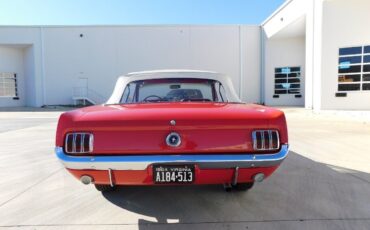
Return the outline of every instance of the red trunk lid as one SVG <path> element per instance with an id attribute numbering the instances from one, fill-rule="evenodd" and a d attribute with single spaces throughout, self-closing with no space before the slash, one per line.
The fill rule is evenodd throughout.
<path id="1" fill-rule="evenodd" d="M 185 103 L 158 103 L 97 106 L 89 107 L 65 113 L 60 118 L 57 134 L 57 145 L 63 145 L 65 134 L 69 132 L 82 131 L 92 132 L 94 136 L 94 154 L 167 154 L 186 153 L 190 154 L 252 152 L 251 131 L 257 129 L 279 129 L 281 143 L 287 143 L 287 136 L 285 118 L 281 111 L 257 105 L 249 105 L 238 103 L 199 103 L 187 102 Z M 172 132 L 177 132 L 181 138 L 181 143 L 177 148 L 166 145 L 166 136 Z M 176 125 L 171 125 L 171 120 L 175 121 Z"/>

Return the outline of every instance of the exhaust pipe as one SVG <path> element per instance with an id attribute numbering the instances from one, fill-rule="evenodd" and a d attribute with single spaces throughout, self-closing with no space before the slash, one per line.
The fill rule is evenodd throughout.
<path id="1" fill-rule="evenodd" d="M 93 182 L 93 178 L 87 175 L 84 175 L 80 177 L 80 181 L 84 184 L 87 185 L 92 183 Z"/>
<path id="2" fill-rule="evenodd" d="M 264 179 L 265 175 L 262 173 L 257 173 L 253 178 L 254 182 L 262 182 Z"/>

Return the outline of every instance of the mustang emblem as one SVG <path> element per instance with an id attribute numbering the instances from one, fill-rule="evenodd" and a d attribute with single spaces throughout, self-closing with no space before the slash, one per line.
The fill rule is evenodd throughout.
<path id="1" fill-rule="evenodd" d="M 181 143 L 181 138 L 179 134 L 175 132 L 171 132 L 166 138 L 166 144 L 171 147 L 178 147 Z"/>

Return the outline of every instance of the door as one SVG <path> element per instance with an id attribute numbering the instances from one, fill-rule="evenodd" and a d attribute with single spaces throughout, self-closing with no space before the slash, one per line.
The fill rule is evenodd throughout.
<path id="1" fill-rule="evenodd" d="M 87 77 L 79 76 L 77 79 L 76 84 L 74 88 L 74 96 L 77 97 L 87 97 L 88 95 L 88 79 Z"/>
<path id="2" fill-rule="evenodd" d="M 302 68 L 299 66 L 290 66 L 288 67 L 279 67 L 275 68 L 274 73 L 274 90 L 273 99 L 276 105 L 299 106 L 304 106 L 304 80 L 302 74 Z"/>

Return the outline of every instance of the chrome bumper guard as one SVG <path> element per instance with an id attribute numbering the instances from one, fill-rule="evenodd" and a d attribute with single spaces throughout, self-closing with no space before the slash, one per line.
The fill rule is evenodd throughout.
<path id="1" fill-rule="evenodd" d="M 255 154 L 251 153 L 239 154 L 223 154 L 181 155 L 145 155 L 135 156 L 131 155 L 125 156 L 74 156 L 65 154 L 62 147 L 56 147 L 55 150 L 56 155 L 65 167 L 71 169 L 77 169 L 82 170 L 82 169 L 105 170 L 145 170 L 149 166 L 153 164 L 196 164 L 199 168 L 204 169 L 239 168 L 269 167 L 278 165 L 287 157 L 289 150 L 289 145 L 283 144 L 279 152 L 272 154 Z"/>

